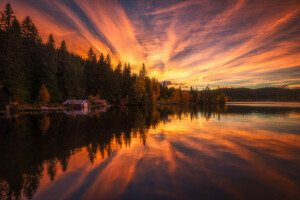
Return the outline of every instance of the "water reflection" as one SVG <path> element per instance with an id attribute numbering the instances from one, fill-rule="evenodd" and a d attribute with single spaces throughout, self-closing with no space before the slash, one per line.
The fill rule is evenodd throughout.
<path id="1" fill-rule="evenodd" d="M 235 198 L 258 199 L 275 198 L 294 199 L 300 197 L 300 159 L 300 137 L 299 132 L 300 112 L 299 108 L 272 108 L 236 106 L 208 107 L 189 107 L 167 106 L 165 107 L 125 107 L 116 109 L 91 111 L 87 113 L 62 112 L 44 113 L 24 113 L 5 118 L 0 118 L 1 133 L 0 138 L 0 199 L 20 198 L 55 199 L 114 199 L 118 198 L 131 199 L 163 199 L 167 198 L 184 199 L 189 198 L 230 199 Z"/>

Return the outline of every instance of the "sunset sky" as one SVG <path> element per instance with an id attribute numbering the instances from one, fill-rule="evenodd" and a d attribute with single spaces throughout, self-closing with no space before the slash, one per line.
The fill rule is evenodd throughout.
<path id="1" fill-rule="evenodd" d="M 145 62 L 150 75 L 155 77 L 160 81 L 170 81 L 172 85 L 184 87 L 195 86 L 201 88 L 207 85 L 214 87 L 259 87 L 289 85 L 289 87 L 300 87 L 300 0 L 294 0 L 139 0 L 9 0 L 0 0 L 1 11 L 7 2 L 11 3 L 16 16 L 21 20 L 27 15 L 31 16 L 38 29 L 44 42 L 52 32 L 58 45 L 63 39 L 67 42 L 68 49 L 85 57 L 89 48 L 93 47 L 99 56 L 100 52 L 112 54 L 115 61 L 130 62 L 135 72 Z"/>

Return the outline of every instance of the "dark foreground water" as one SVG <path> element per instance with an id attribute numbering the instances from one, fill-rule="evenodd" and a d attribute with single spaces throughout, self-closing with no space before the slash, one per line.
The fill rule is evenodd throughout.
<path id="1" fill-rule="evenodd" d="M 107 111 L 101 110 L 92 112 L 32 113 L 17 114 L 8 118 L 0 117 L 0 199 L 18 198 L 25 199 L 136 199 L 294 199 L 300 199 L 300 108 L 292 106 L 286 107 L 278 106 L 250 106 L 242 104 L 215 108 L 195 107 L 159 107 L 111 109 Z"/>

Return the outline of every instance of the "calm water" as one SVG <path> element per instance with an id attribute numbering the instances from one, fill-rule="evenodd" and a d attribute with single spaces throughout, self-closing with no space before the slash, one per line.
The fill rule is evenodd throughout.
<path id="1" fill-rule="evenodd" d="M 256 106 L 244 104 L 213 108 L 172 106 L 166 107 L 129 108 L 102 110 L 91 112 L 35 113 L 24 113 L 5 118 L 0 118 L 0 199 L 12 198 L 31 199 L 169 199 L 300 199 L 300 107 L 266 106 Z"/>

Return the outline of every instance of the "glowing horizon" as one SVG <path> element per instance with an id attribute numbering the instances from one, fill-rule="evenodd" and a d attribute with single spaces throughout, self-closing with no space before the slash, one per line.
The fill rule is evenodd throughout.
<path id="1" fill-rule="evenodd" d="M 84 57 L 91 46 L 98 53 L 111 54 L 115 61 L 130 62 L 135 72 L 139 69 L 142 63 L 146 63 L 150 76 L 156 77 L 160 81 L 169 81 L 175 86 L 181 85 L 184 89 L 190 86 L 202 88 L 208 85 L 212 87 L 274 87 L 285 85 L 292 87 L 300 87 L 300 3 L 296 0 L 262 0 L 258 1 L 242 0 L 215 1 L 203 0 L 163 0 L 159 1 L 151 0 L 87 0 L 83 1 L 77 0 L 29 0 L 25 2 L 21 0 L 12 0 L 8 1 L 0 1 L 1 11 L 6 3 L 10 3 L 19 21 L 29 14 L 38 28 L 45 43 L 49 34 L 53 34 L 58 45 L 62 40 L 66 41 L 68 49 Z"/>

